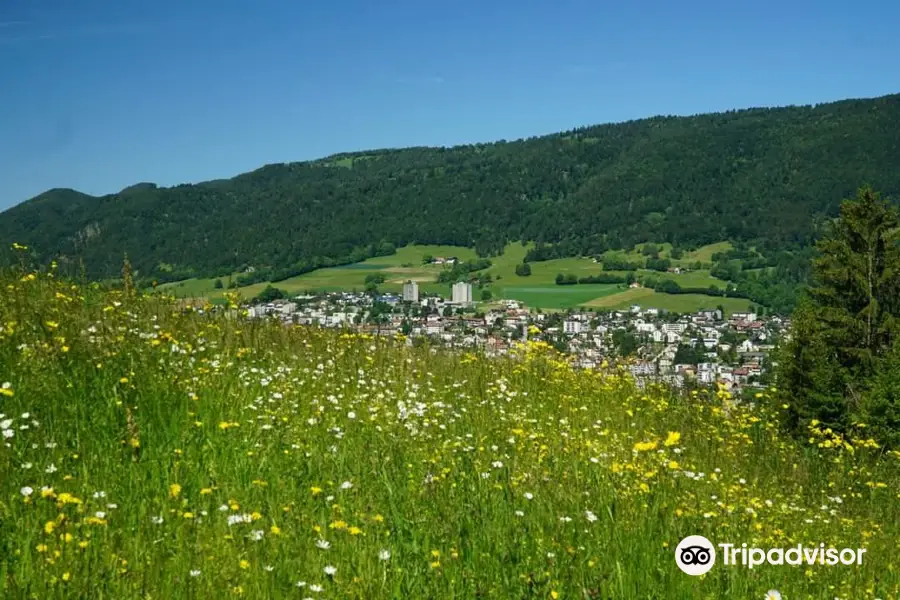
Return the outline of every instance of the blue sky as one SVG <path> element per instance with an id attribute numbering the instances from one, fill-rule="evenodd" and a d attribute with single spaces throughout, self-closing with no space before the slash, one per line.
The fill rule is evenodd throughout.
<path id="1" fill-rule="evenodd" d="M 444 145 L 525 137 L 584 125 L 664 114 L 689 114 L 743 107 L 814 103 L 900 92 L 900 45 L 896 40 L 900 1 L 805 0 L 755 1 L 454 0 L 342 0 L 188 0 L 0 0 L 0 210 L 54 187 L 70 187 L 92 194 L 111 193 L 140 180 L 169 185 L 231 176 L 269 163 L 311 159 L 342 151 L 415 145 Z"/>

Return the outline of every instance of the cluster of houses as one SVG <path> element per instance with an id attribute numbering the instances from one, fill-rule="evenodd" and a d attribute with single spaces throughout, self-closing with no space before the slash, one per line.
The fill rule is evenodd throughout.
<path id="1" fill-rule="evenodd" d="M 705 310 L 692 314 L 676 315 L 635 306 L 627 310 L 604 312 L 579 311 L 542 313 L 532 311 L 516 300 L 495 301 L 485 312 L 476 312 L 471 301 L 471 284 L 454 286 L 450 301 L 432 295 L 420 298 L 416 284 L 408 281 L 401 295 L 386 294 L 376 295 L 346 292 L 299 296 L 290 300 L 250 306 L 247 312 L 250 318 L 272 317 L 287 323 L 334 328 L 348 328 L 377 335 L 406 334 L 409 345 L 425 339 L 454 348 L 481 348 L 489 355 L 505 355 L 518 341 L 542 340 L 571 355 L 573 364 L 580 368 L 595 369 L 614 364 L 624 364 L 642 386 L 649 381 L 663 381 L 675 387 L 719 384 L 735 392 L 765 386 L 770 368 L 768 357 L 777 341 L 790 327 L 789 320 L 776 316 L 760 317 L 753 313 L 735 313 L 727 317 L 719 310 Z M 624 336 L 632 339 L 626 360 L 618 343 Z"/>
<path id="2" fill-rule="evenodd" d="M 439 265 L 454 265 L 459 262 L 457 257 L 439 257 L 434 257 L 430 260 L 430 264 Z"/>

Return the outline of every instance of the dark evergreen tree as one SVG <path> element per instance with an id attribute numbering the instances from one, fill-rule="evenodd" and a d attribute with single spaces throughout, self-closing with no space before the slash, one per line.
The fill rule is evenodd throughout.
<path id="1" fill-rule="evenodd" d="M 900 313 L 900 220 L 897 209 L 885 202 L 869 188 L 859 189 L 856 199 L 842 202 L 839 218 L 829 225 L 817 246 L 820 255 L 813 260 L 813 280 L 806 299 L 795 312 L 790 342 L 784 346 L 779 363 L 779 384 L 790 409 L 790 420 L 793 425 L 803 427 L 814 418 L 837 431 L 843 430 L 852 422 L 862 418 L 867 406 L 873 402 L 870 392 L 876 379 L 889 382 L 893 375 L 885 371 L 885 360 L 898 340 L 898 317 Z M 883 404 L 892 402 L 892 396 L 883 394 L 877 400 L 877 412 L 883 415 L 892 412 Z"/>

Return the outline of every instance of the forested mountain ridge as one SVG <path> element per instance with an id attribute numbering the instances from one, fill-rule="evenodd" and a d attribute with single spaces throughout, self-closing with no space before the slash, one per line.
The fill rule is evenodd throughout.
<path id="1" fill-rule="evenodd" d="M 162 188 L 143 183 L 101 198 L 56 188 L 0 214 L 0 242 L 27 244 L 40 260 L 59 259 L 63 267 L 83 261 L 89 277 L 104 277 L 119 274 L 125 252 L 139 276 L 169 279 L 227 273 L 251 265 L 284 276 L 328 263 L 364 258 L 411 242 L 475 246 L 484 252 L 499 250 L 510 239 L 561 244 L 566 253 L 591 253 L 647 241 L 670 242 L 685 248 L 724 239 L 752 242 L 764 251 L 809 243 L 822 219 L 836 215 L 840 201 L 866 182 L 890 197 L 900 195 L 900 94 L 871 99 L 851 100 L 813 106 L 740 110 L 689 117 L 660 117 L 590 127 L 524 140 L 439 148 L 422 147 L 339 155 L 316 161 L 269 165 L 229 180 Z"/>

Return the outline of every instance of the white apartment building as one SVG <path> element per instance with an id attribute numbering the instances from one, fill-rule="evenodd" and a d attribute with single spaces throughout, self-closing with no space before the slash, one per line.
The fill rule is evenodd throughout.
<path id="1" fill-rule="evenodd" d="M 457 304 L 470 304 L 472 301 L 472 285 L 466 282 L 458 282 L 452 285 L 452 296 L 451 294 L 452 303 Z"/>
<path id="2" fill-rule="evenodd" d="M 580 334 L 583 329 L 583 322 L 576 320 L 566 320 L 563 324 L 563 330 L 565 334 Z"/>
<path id="3" fill-rule="evenodd" d="M 403 301 L 408 302 L 419 302 L 419 291 L 417 282 L 411 280 L 406 282 L 403 286 L 403 291 L 402 293 Z"/>

